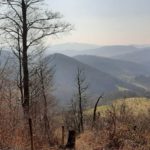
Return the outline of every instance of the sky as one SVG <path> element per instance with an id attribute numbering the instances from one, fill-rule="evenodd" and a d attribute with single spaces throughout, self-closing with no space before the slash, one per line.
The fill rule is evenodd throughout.
<path id="1" fill-rule="evenodd" d="M 68 42 L 87 43 L 101 45 L 127 45 L 134 44 L 139 45 L 150 44 L 150 10 L 149 8 L 150 4 L 150 0 L 46 0 L 47 5 L 48 9 L 61 12 L 60 13 L 64 16 L 64 20 L 70 23 L 74 26 L 74 30 L 69 33 L 60 36 L 59 38 L 49 39 L 49 42 L 56 43 L 64 43 Z"/>

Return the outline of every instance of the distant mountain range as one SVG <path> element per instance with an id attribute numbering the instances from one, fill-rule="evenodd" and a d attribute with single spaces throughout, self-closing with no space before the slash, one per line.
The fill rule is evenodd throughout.
<path id="1" fill-rule="evenodd" d="M 134 47 L 136 46 L 121 46 L 115 45 L 117 46 L 105 46 L 94 49 L 89 49 L 81 52 L 82 54 L 93 55 L 105 57 L 113 57 L 115 56 L 127 54 L 132 52 L 136 52 L 142 50 L 139 48 Z"/>
<path id="2" fill-rule="evenodd" d="M 136 52 L 141 50 L 144 48 L 141 48 L 129 45 L 129 46 L 124 45 L 118 46 L 120 45 L 112 46 L 102 46 L 86 44 L 76 43 L 65 43 L 67 44 L 56 45 L 48 47 L 47 52 L 47 54 L 60 53 L 68 56 L 85 55 L 93 55 L 105 57 L 115 57 L 115 56 L 127 54 L 132 52 Z"/>
<path id="3" fill-rule="evenodd" d="M 84 51 L 90 49 L 95 49 L 101 47 L 98 45 L 91 44 L 81 43 L 66 43 L 62 44 L 52 45 L 48 46 L 46 53 L 46 54 L 50 54 L 59 53 L 64 54 L 70 56 L 78 55 L 76 54 L 81 52 L 82 51 Z"/>
<path id="4" fill-rule="evenodd" d="M 150 69 L 147 69 L 147 67 L 141 64 L 133 62 L 131 62 L 120 60 L 110 58 L 94 56 L 90 55 L 77 55 L 79 56 L 75 56 L 74 58 L 79 61 L 92 67 L 107 73 L 113 76 L 122 80 L 129 81 L 135 77 L 137 76 L 144 75 L 150 75 Z"/>
<path id="5" fill-rule="evenodd" d="M 55 46 L 48 49 L 45 57 L 49 62 L 49 67 L 54 66 L 55 70 L 54 80 L 55 88 L 54 95 L 59 99 L 62 104 L 66 104 L 72 97 L 76 91 L 75 82 L 75 78 L 77 71 L 78 67 L 84 70 L 85 74 L 87 78 L 87 82 L 89 83 L 89 88 L 88 93 L 92 96 L 99 96 L 103 92 L 105 93 L 106 99 L 110 99 L 117 98 L 129 95 L 130 96 L 144 96 L 149 95 L 150 87 L 150 71 L 149 67 L 150 59 L 150 48 L 139 47 L 133 46 L 103 46 L 103 47 L 95 45 L 75 43 L 67 44 L 68 43 L 56 46 Z M 16 58 L 11 56 L 14 55 L 9 51 L 2 51 L 2 53 L 0 56 L 0 63 L 3 64 L 5 63 L 8 57 Z M 61 53 L 54 53 L 59 52 Z"/>
<path id="6" fill-rule="evenodd" d="M 111 75 L 100 70 L 83 63 L 73 58 L 60 54 L 55 54 L 48 56 L 46 59 L 50 60 L 50 67 L 51 65 L 54 66 L 55 64 L 55 80 L 54 78 L 55 83 L 56 91 L 55 89 L 55 94 L 59 100 L 60 99 L 64 103 L 69 101 L 72 97 L 74 93 L 77 89 L 75 87 L 75 78 L 77 71 L 78 66 L 79 68 L 84 69 L 85 74 L 87 78 L 87 82 L 89 83 L 89 89 L 88 93 L 93 96 L 99 95 L 104 92 L 106 96 L 107 95 L 118 92 L 128 91 L 132 92 L 137 93 L 140 91 L 143 91 L 143 89 L 129 83 L 123 81 Z"/>
<path id="7" fill-rule="evenodd" d="M 150 62 L 150 46 L 149 48 L 145 48 L 139 51 L 127 53 L 127 54 L 116 55 L 114 58 L 117 59 L 115 58 L 122 60 L 133 62 L 140 63 L 138 64 L 143 64 L 147 66 L 149 66 Z"/>

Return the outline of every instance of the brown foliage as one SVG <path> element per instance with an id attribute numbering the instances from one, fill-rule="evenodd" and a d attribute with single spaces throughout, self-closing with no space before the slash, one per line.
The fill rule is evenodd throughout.
<path id="1" fill-rule="evenodd" d="M 150 140 L 150 131 L 149 127 L 150 121 L 150 114 L 138 114 L 137 116 L 133 115 L 133 112 L 123 103 L 120 107 L 119 109 L 114 106 L 111 107 L 107 112 L 105 116 L 102 116 L 97 120 L 96 125 L 94 129 L 90 130 L 90 128 L 83 134 L 81 134 L 77 141 L 77 149 L 80 150 L 86 149 L 87 150 L 134 150 L 132 149 L 141 150 L 149 150 L 150 148 L 150 144 L 149 146 Z"/>

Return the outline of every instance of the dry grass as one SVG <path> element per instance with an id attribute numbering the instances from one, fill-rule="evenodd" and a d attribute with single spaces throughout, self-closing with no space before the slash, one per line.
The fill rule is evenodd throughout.
<path id="1" fill-rule="evenodd" d="M 102 106 L 98 107 L 98 111 L 102 114 L 101 115 L 97 120 L 95 127 L 93 130 L 89 129 L 84 133 L 78 137 L 77 142 L 77 150 L 150 150 L 150 126 L 149 128 L 150 120 L 150 100 L 145 98 L 129 98 L 131 99 L 122 100 L 118 100 L 114 102 L 112 106 Z M 87 112 L 87 113 L 90 117 L 90 113 L 93 113 L 92 109 Z"/>
<path id="2" fill-rule="evenodd" d="M 135 115 L 141 113 L 147 113 L 149 111 L 150 107 L 150 99 L 142 97 L 140 98 L 131 98 L 123 99 L 119 99 L 113 102 L 113 105 L 119 109 L 119 108 L 123 103 L 126 104 L 127 107 L 131 110 L 132 110 Z M 106 115 L 104 114 L 112 107 L 109 105 L 103 105 L 98 107 L 97 108 L 97 112 L 101 112 L 102 115 Z M 89 115 L 93 113 L 93 109 L 90 109 L 85 112 L 88 116 Z"/>
<path id="3" fill-rule="evenodd" d="M 92 123 L 90 122 L 92 116 L 91 115 L 93 111 L 92 109 L 86 112 L 87 117 L 85 121 L 85 132 L 77 136 L 76 145 L 76 150 L 150 150 L 150 109 L 150 100 L 145 98 L 133 98 L 129 99 L 123 100 L 118 100 L 113 103 L 113 106 L 101 106 L 97 108 L 101 115 L 98 117 L 94 128 L 90 128 Z M 3 110 L 1 113 L 1 119 L 3 120 L 0 125 L 0 132 L 1 132 L 0 136 L 0 140 L 3 145 L 0 147 L 9 147 L 15 150 L 27 150 L 27 147 L 25 145 L 26 141 L 23 135 L 24 128 L 23 130 L 22 122 L 19 122 L 18 121 L 15 114 L 10 113 Z M 34 123 L 34 138 L 35 150 L 60 150 L 59 145 L 61 145 L 61 122 L 57 122 L 53 125 L 52 130 L 56 132 L 52 136 L 53 143 L 53 147 L 50 147 L 45 139 L 42 128 L 39 121 L 39 124 Z M 14 133 L 10 129 L 13 125 L 14 121 L 17 121 L 18 123 L 14 126 Z M 67 141 L 67 131 L 66 129 L 65 138 L 65 144 Z M 10 121 L 10 117 L 12 118 L 13 115 L 15 120 Z M 10 135 L 11 132 L 11 136 Z"/>

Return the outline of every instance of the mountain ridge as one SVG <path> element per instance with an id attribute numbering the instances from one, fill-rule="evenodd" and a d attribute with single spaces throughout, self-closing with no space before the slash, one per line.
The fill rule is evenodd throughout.
<path id="1" fill-rule="evenodd" d="M 77 69 L 77 67 L 83 68 L 87 78 L 87 82 L 89 83 L 89 92 L 87 92 L 92 94 L 90 95 L 98 95 L 103 92 L 107 95 L 109 93 L 115 92 L 119 91 L 119 88 L 126 89 L 127 89 L 130 91 L 137 91 L 144 90 L 128 83 L 126 83 L 112 76 L 111 75 L 101 71 L 90 66 L 80 62 L 75 59 L 71 57 L 66 56 L 62 54 L 57 54 L 59 53 L 56 54 L 50 55 L 46 58 L 51 61 L 50 62 L 50 65 L 55 66 L 55 85 L 57 88 L 54 94 L 57 95 L 58 99 L 67 102 L 71 99 L 74 94 L 75 90 L 76 92 L 75 83 L 75 77 Z M 52 62 L 51 60 L 52 58 L 53 60 Z"/>
<path id="2" fill-rule="evenodd" d="M 145 66 L 134 62 L 130 62 L 123 60 L 110 58 L 97 56 L 89 55 L 78 55 L 74 57 L 77 60 L 83 63 L 90 65 L 91 67 L 95 67 L 97 69 L 110 74 L 120 79 L 123 79 L 123 76 L 128 78 L 131 77 L 131 78 L 136 76 L 145 75 L 150 75 L 150 71 Z"/>

